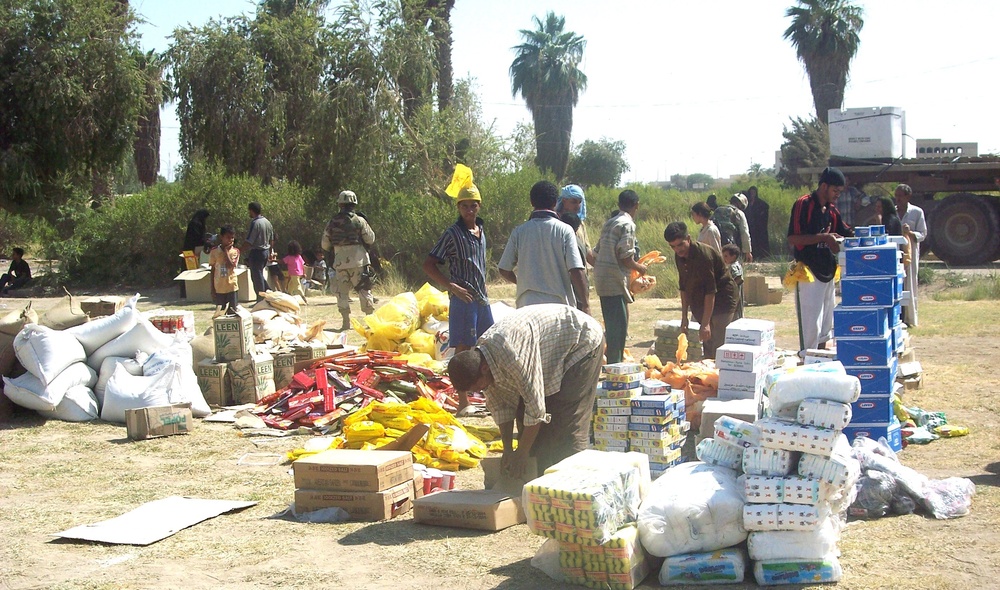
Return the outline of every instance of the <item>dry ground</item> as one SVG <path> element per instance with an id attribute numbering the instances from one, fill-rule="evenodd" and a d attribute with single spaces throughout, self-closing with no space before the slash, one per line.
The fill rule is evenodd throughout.
<path id="1" fill-rule="evenodd" d="M 214 588 L 414 588 L 559 588 L 528 563 L 542 541 L 521 525 L 493 534 L 413 524 L 409 515 L 385 523 L 301 524 L 277 517 L 292 499 L 293 487 L 287 466 L 255 467 L 236 465 L 246 452 L 279 453 L 299 445 L 301 439 L 249 440 L 225 425 L 201 423 L 191 435 L 140 442 L 127 442 L 124 427 L 104 423 L 74 424 L 46 420 L 27 412 L 0 426 L 0 588 L 100 589 L 182 587 L 192 590 Z M 915 515 L 850 524 L 841 541 L 844 580 L 839 586 L 846 589 L 931 588 L 941 589 L 994 588 L 1000 586 L 1000 565 L 996 557 L 1000 519 L 1000 443 L 997 438 L 1000 382 L 996 371 L 1000 340 L 993 320 L 1000 315 L 1000 303 L 941 303 L 923 299 L 920 330 L 914 330 L 914 345 L 925 370 L 925 389 L 907 394 L 906 403 L 947 413 L 950 422 L 971 426 L 972 435 L 904 450 L 902 462 L 932 477 L 965 476 L 977 482 L 977 495 L 970 515 L 948 522 Z M 114 517 L 148 501 L 175 494 L 199 497 L 258 501 L 253 508 L 209 520 L 145 548 L 53 540 L 51 534 L 73 526 Z M 632 307 L 632 350 L 641 353 L 650 345 L 654 320 L 678 317 L 678 300 L 642 299 Z M 787 296 L 781 305 L 747 309 L 747 316 L 777 320 L 779 346 L 792 347 L 796 341 L 793 307 Z M 305 314 L 309 319 L 338 317 L 331 297 L 311 298 Z M 181 306 L 172 290 L 153 293 L 141 308 Z M 482 487 L 482 470 L 463 471 L 458 479 L 462 488 Z M 208 305 L 189 305 L 197 312 L 200 329 L 207 327 Z M 511 290 L 499 288 L 493 296 L 510 299 Z M 13 308 L 19 301 L 4 298 L 0 303 Z M 50 306 L 55 300 L 41 300 L 37 307 Z M 656 587 L 655 575 L 643 587 Z"/>

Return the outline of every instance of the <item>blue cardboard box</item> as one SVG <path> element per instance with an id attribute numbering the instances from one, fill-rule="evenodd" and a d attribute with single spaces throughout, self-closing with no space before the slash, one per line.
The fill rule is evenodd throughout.
<path id="1" fill-rule="evenodd" d="M 839 304 L 834 310 L 834 338 L 856 337 L 885 338 L 890 336 L 890 325 L 888 308 L 866 307 L 850 307 Z"/>
<path id="2" fill-rule="evenodd" d="M 852 416 L 850 426 L 858 424 L 887 424 L 893 419 L 893 415 L 891 399 L 892 394 L 877 394 L 875 395 L 863 395 L 856 401 L 851 404 L 852 408 Z"/>
<path id="3" fill-rule="evenodd" d="M 876 277 L 897 275 L 899 257 L 901 253 L 894 243 L 876 246 L 845 249 L 845 261 L 844 276 L 851 277 L 871 276 Z M 861 243 L 864 245 L 864 238 Z"/>
<path id="4" fill-rule="evenodd" d="M 900 299 L 902 291 L 897 281 L 897 276 L 893 275 L 886 277 L 844 277 L 841 281 L 842 305 L 846 307 L 861 306 L 884 307 L 890 307 Z"/>
<path id="5" fill-rule="evenodd" d="M 889 366 L 895 357 L 894 339 L 890 337 L 884 338 L 836 338 L 836 345 L 837 359 L 845 366 Z"/>
<path id="6" fill-rule="evenodd" d="M 893 345 L 893 350 L 897 353 L 902 351 L 904 347 L 903 336 L 903 325 L 901 321 L 891 328 L 890 333 Z"/>
<path id="7" fill-rule="evenodd" d="M 852 445 L 855 438 L 863 436 L 876 440 L 880 438 L 885 438 L 892 449 L 897 452 L 902 450 L 902 443 L 901 426 L 898 420 L 894 419 L 888 423 L 878 424 L 851 424 L 842 431 Z"/>
<path id="8" fill-rule="evenodd" d="M 897 357 L 893 357 L 889 366 L 844 366 L 847 374 L 852 375 L 858 378 L 861 384 L 861 395 L 884 394 L 892 394 L 898 367 Z"/>

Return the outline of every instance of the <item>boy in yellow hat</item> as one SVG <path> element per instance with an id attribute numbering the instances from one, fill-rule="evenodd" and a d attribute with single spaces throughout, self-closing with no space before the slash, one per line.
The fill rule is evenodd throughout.
<path id="1" fill-rule="evenodd" d="M 478 217 L 482 199 L 477 187 L 471 183 L 459 191 L 457 197 L 458 219 L 442 235 L 423 263 L 423 269 L 432 280 L 446 288 L 450 295 L 449 322 L 450 347 L 459 352 L 472 348 L 479 337 L 494 324 L 486 288 L 486 239 L 482 219 Z M 467 392 L 459 391 L 459 416 L 468 413 L 469 402 Z M 448 264 L 450 276 L 446 276 L 438 266 L 444 263 Z"/>

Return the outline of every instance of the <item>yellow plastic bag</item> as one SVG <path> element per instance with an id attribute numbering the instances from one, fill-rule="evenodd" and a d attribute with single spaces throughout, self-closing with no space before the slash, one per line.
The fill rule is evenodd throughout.
<path id="1" fill-rule="evenodd" d="M 444 192 L 454 199 L 457 199 L 462 188 L 465 188 L 473 184 L 474 181 L 472 169 L 463 164 L 456 164 L 451 182 Z"/>
<path id="2" fill-rule="evenodd" d="M 415 294 L 418 304 L 420 314 L 423 319 L 432 316 L 440 320 L 447 318 L 449 309 L 450 299 L 448 293 L 440 291 L 428 283 L 425 283 Z"/>
<path id="3" fill-rule="evenodd" d="M 435 336 L 418 329 L 411 334 L 407 339 L 407 343 L 411 346 L 412 350 L 410 354 L 417 353 L 422 353 L 429 356 L 433 356 L 437 346 Z"/>
<path id="4" fill-rule="evenodd" d="M 349 443 L 371 440 L 384 437 L 386 433 L 385 427 L 375 422 L 366 420 L 361 420 L 343 428 L 343 433 Z"/>
<path id="5" fill-rule="evenodd" d="M 363 321 L 365 329 L 361 334 L 370 340 L 373 335 L 388 340 L 399 342 L 403 341 L 420 325 L 420 315 L 416 298 L 412 292 L 406 292 L 396 296 L 373 313 L 366 316 Z"/>

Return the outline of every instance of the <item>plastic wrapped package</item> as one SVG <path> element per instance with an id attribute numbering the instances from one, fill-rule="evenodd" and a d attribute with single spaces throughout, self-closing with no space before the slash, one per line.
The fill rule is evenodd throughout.
<path id="1" fill-rule="evenodd" d="M 831 515 L 822 521 L 817 529 L 809 531 L 762 531 L 749 533 L 747 545 L 750 558 L 756 561 L 763 560 L 779 560 L 822 559 L 831 555 L 840 555 L 836 545 L 839 540 L 842 524 L 838 516 Z"/>
<path id="2" fill-rule="evenodd" d="M 782 476 L 791 474 L 797 464 L 799 453 L 778 449 L 759 447 L 751 447 L 744 450 L 742 463 L 743 471 L 749 475 Z"/>
<path id="3" fill-rule="evenodd" d="M 772 412 L 778 416 L 783 410 L 792 409 L 797 413 L 798 406 L 803 400 L 811 398 L 825 399 L 848 404 L 857 400 L 861 392 L 861 385 L 857 377 L 832 372 L 796 371 L 797 372 L 780 374 L 767 389 Z"/>
<path id="4" fill-rule="evenodd" d="M 800 584 L 831 583 L 840 581 L 843 575 L 841 566 L 836 556 L 830 556 L 822 559 L 810 560 L 794 560 L 782 559 L 758 561 L 754 564 L 754 575 L 758 585 Z"/>
<path id="5" fill-rule="evenodd" d="M 848 516 L 865 519 L 874 519 L 884 517 L 889 511 L 893 496 L 897 490 L 896 481 L 889 475 L 879 471 L 867 470 L 856 483 L 857 494 L 855 499 L 848 509 Z"/>
<path id="6" fill-rule="evenodd" d="M 714 437 L 717 441 L 743 448 L 754 446 L 758 446 L 760 441 L 760 429 L 753 424 L 747 422 L 730 416 L 724 415 L 715 420 L 714 427 Z"/>
<path id="7" fill-rule="evenodd" d="M 639 542 L 638 531 L 635 525 L 628 525 L 619 530 L 610 538 L 600 545 L 587 545 L 559 542 L 559 562 L 562 574 L 567 582 L 592 588 L 616 590 L 631 590 L 640 584 L 649 574 L 652 569 L 651 559 Z"/>
<path id="8" fill-rule="evenodd" d="M 829 457 L 825 457 L 808 453 L 803 454 L 798 464 L 798 473 L 803 476 L 818 479 L 834 486 L 844 486 L 860 477 L 861 466 L 851 452 L 851 448 L 842 434 Z"/>
<path id="9" fill-rule="evenodd" d="M 659 572 L 659 581 L 662 586 L 677 585 L 711 585 L 743 582 L 746 568 L 746 557 L 742 549 L 730 548 L 719 551 L 696 553 L 678 555 L 666 558 Z"/>
<path id="10" fill-rule="evenodd" d="M 610 467 L 614 468 L 629 465 L 636 469 L 638 475 L 636 482 L 638 486 L 640 503 L 645 498 L 650 489 L 651 483 L 649 456 L 643 453 L 635 452 L 610 452 L 591 449 L 585 449 L 545 469 L 545 474 L 565 469 L 574 468 L 595 469 L 602 470 Z"/>
<path id="11" fill-rule="evenodd" d="M 767 448 L 773 448 L 807 453 L 830 457 L 838 440 L 841 435 L 839 431 L 786 421 L 774 418 L 764 418 L 755 422 L 761 433 L 760 446 Z"/>
<path id="12" fill-rule="evenodd" d="M 794 475 L 782 477 L 751 475 L 743 475 L 744 493 L 747 502 L 753 504 L 775 504 L 779 503 L 809 505 L 816 505 L 822 502 L 826 502 L 840 495 L 842 490 L 816 479 Z"/>
<path id="13" fill-rule="evenodd" d="M 850 404 L 823 399 L 809 398 L 799 403 L 797 411 L 796 421 L 803 424 L 834 430 L 842 430 L 850 423 L 852 416 L 852 408 Z"/>
<path id="14" fill-rule="evenodd" d="M 690 462 L 670 468 L 653 483 L 651 492 L 640 508 L 638 519 L 638 529 L 643 546 L 653 555 L 663 557 L 728 548 L 745 540 L 747 534 L 742 524 L 742 511 L 744 502 L 735 471 L 699 462 Z"/>
<path id="15" fill-rule="evenodd" d="M 852 451 L 864 469 L 880 471 L 892 476 L 900 487 L 921 506 L 937 519 L 955 518 L 968 514 L 975 491 L 975 485 L 970 479 L 953 477 L 942 480 L 931 480 L 913 469 L 899 463 L 895 458 L 877 454 L 866 447 L 857 446 Z"/>
<path id="16" fill-rule="evenodd" d="M 848 374 L 843 364 L 838 361 L 827 361 L 825 362 L 789 366 L 777 368 L 769 372 L 765 377 L 765 391 L 768 391 L 776 381 L 787 375 L 804 372 L 821 373 L 828 373 L 842 375 Z"/>
<path id="17" fill-rule="evenodd" d="M 784 497 L 784 486 L 785 478 L 776 476 L 744 475 L 740 478 L 743 482 L 744 495 L 746 502 L 754 504 L 762 504 L 778 503 L 782 502 Z"/>
<path id="18" fill-rule="evenodd" d="M 617 467 L 599 470 L 576 468 L 564 469 L 543 475 L 524 485 L 522 499 L 528 526 L 533 533 L 564 542 L 592 545 L 602 543 L 612 537 L 622 525 L 635 521 L 639 500 L 636 468 L 629 464 Z"/>
<path id="19" fill-rule="evenodd" d="M 916 508 L 916 502 L 904 491 L 897 489 L 897 493 L 893 495 L 890 507 L 893 514 L 902 515 L 912 514 Z"/>
<path id="20" fill-rule="evenodd" d="M 743 453 L 743 448 L 716 441 L 714 438 L 706 438 L 699 442 L 696 448 L 696 454 L 698 459 L 706 463 L 738 471 L 742 463 Z"/>
<path id="21" fill-rule="evenodd" d="M 743 515 L 744 528 L 749 532 L 758 531 L 809 531 L 818 529 L 829 514 L 829 508 L 806 505 L 782 504 L 749 504 L 744 506 Z"/>

